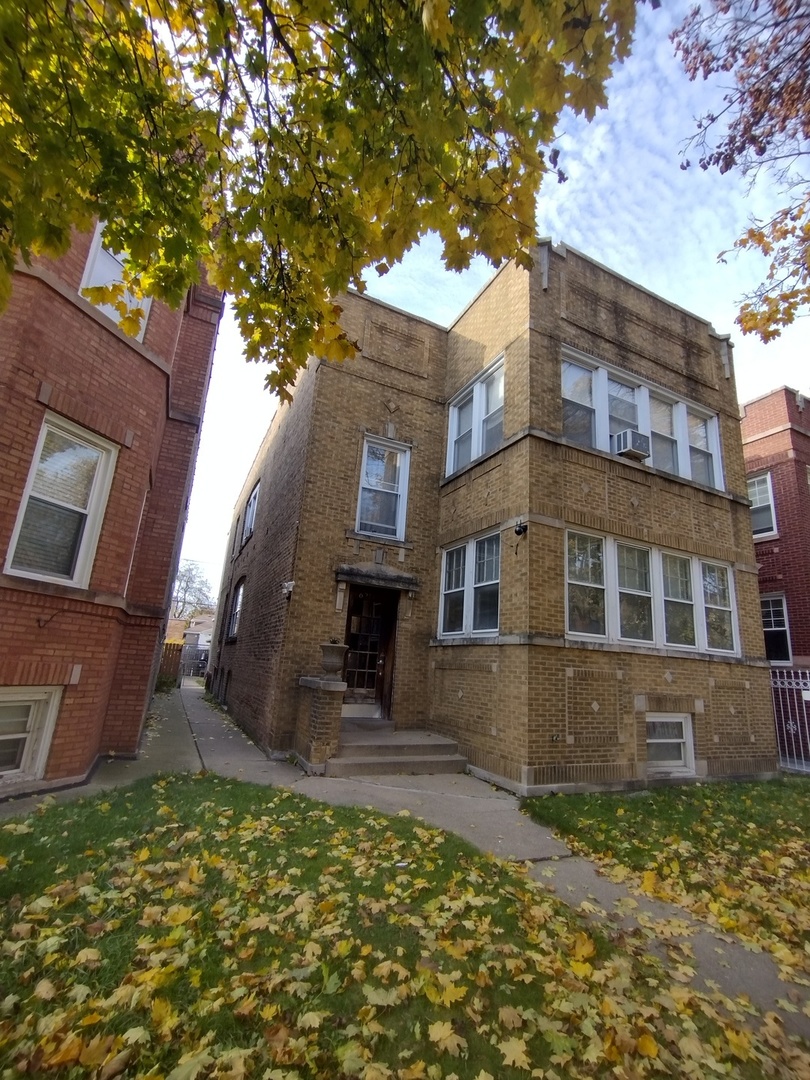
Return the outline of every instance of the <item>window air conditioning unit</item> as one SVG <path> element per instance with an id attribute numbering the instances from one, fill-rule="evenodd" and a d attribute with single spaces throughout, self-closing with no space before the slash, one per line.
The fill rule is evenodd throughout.
<path id="1" fill-rule="evenodd" d="M 650 457 L 650 437 L 632 429 L 626 429 L 613 435 L 615 454 L 640 461 Z"/>

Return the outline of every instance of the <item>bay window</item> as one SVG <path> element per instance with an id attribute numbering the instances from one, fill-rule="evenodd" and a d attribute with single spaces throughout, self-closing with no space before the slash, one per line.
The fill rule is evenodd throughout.
<path id="1" fill-rule="evenodd" d="M 679 399 L 618 370 L 598 364 L 585 354 L 565 345 L 561 367 L 562 434 L 565 439 L 584 447 L 609 452 L 617 452 L 616 437 L 622 431 L 636 431 L 649 439 L 649 457 L 644 460 L 655 469 L 714 488 L 723 488 L 718 418 L 708 410 Z"/>
<path id="2" fill-rule="evenodd" d="M 440 636 L 482 633 L 498 633 L 499 619 L 500 534 L 495 534 L 471 540 L 444 551 L 442 575 L 442 594 L 440 620 Z"/>
<path id="3" fill-rule="evenodd" d="M 446 470 L 449 475 L 464 468 L 476 459 L 497 449 L 503 440 L 504 374 L 503 363 L 499 362 L 490 368 L 450 404 L 448 447 Z"/>
<path id="4" fill-rule="evenodd" d="M 569 531 L 566 544 L 567 630 L 568 635 L 621 643 L 728 653 L 736 653 L 736 618 L 731 570 L 726 565 L 595 535 Z"/>

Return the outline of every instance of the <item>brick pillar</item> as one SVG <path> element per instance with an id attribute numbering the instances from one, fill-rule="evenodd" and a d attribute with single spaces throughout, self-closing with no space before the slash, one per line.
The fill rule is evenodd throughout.
<path id="1" fill-rule="evenodd" d="M 301 694 L 295 743 L 300 763 L 308 774 L 322 774 L 325 770 L 326 761 L 338 751 L 343 696 L 347 683 L 333 677 L 302 676 L 298 683 L 306 692 Z"/>

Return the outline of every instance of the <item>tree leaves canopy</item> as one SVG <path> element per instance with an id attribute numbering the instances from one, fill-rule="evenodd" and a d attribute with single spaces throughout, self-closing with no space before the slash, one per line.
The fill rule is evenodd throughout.
<path id="1" fill-rule="evenodd" d="M 87 0 L 7 0 L 0 12 L 0 302 L 8 296 L 15 258 L 64 253 L 74 228 L 88 229 L 96 217 L 105 220 L 107 244 L 127 254 L 125 285 L 177 304 L 203 264 L 214 283 L 232 295 L 248 359 L 271 362 L 268 384 L 284 395 L 311 352 L 336 360 L 352 354 L 354 346 L 340 330 L 334 296 L 349 285 L 363 291 L 362 273 L 371 267 L 384 274 L 427 230 L 441 235 L 446 266 L 462 270 L 478 252 L 496 263 L 517 254 L 526 264 L 534 230 L 535 202 L 542 176 L 558 167 L 552 145 L 559 113 L 566 107 L 589 117 L 606 102 L 604 86 L 614 64 L 630 50 L 636 0 Z"/>
<path id="2" fill-rule="evenodd" d="M 771 260 L 766 280 L 746 298 L 737 321 L 744 332 L 756 332 L 764 342 L 774 338 L 810 305 L 810 175 L 806 174 L 810 145 L 810 10 L 805 0 L 714 0 L 695 8 L 672 37 L 690 78 L 716 76 L 733 81 L 723 97 L 723 108 L 701 118 L 695 140 L 701 168 L 718 167 L 722 173 L 734 168 L 754 179 L 763 169 L 772 174 L 787 203 L 767 221 L 755 221 L 736 242 L 736 248 L 759 250 Z"/>

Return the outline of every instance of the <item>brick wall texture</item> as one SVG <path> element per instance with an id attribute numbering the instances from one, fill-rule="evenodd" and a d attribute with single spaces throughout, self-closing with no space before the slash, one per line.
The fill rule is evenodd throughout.
<path id="1" fill-rule="evenodd" d="M 318 673 L 319 642 L 347 637 L 348 598 L 365 580 L 397 597 L 390 716 L 398 729 L 425 728 L 456 738 L 473 767 L 519 790 L 637 784 L 647 781 L 646 715 L 665 711 L 689 717 L 697 776 L 765 775 L 776 770 L 773 726 L 730 345 L 703 320 L 675 307 L 573 251 L 545 245 L 531 273 L 507 264 L 448 330 L 358 295 L 342 297 L 346 330 L 362 345 L 359 357 L 341 365 L 313 360 L 300 377 L 292 404 L 280 407 L 239 499 L 222 586 L 214 650 L 213 686 L 239 723 L 269 751 L 300 749 L 301 676 Z M 736 656 L 571 639 L 565 629 L 565 532 L 572 527 L 728 564 L 736 592 L 738 648 Z M 718 415 L 725 489 L 716 491 L 604 452 L 581 449 L 562 437 L 561 350 L 565 344 Z M 443 548 L 489 531 L 501 535 L 499 630 L 490 637 L 446 641 L 438 633 Z M 390 439 L 411 448 L 406 536 L 401 542 L 356 533 L 356 514 L 365 435 Z M 504 425 L 502 445 L 454 475 L 445 477 L 449 401 L 501 355 L 504 363 Z M 245 504 L 259 483 L 256 528 L 243 544 L 241 534 Z M 228 637 L 228 617 L 235 588 L 242 582 L 244 599 L 237 635 Z M 513 529 L 519 520 L 529 525 L 522 538 Z"/>
<path id="2" fill-rule="evenodd" d="M 762 595 L 783 596 L 786 604 L 793 666 L 797 668 L 810 668 L 810 562 L 808 558 L 808 542 L 810 538 L 810 402 L 795 390 L 784 386 L 743 406 L 742 431 L 745 466 L 749 477 L 770 473 L 777 535 L 755 541 L 756 559 L 759 566 L 759 587 Z"/>
<path id="3" fill-rule="evenodd" d="M 18 272 L 9 306 L 0 319 L 0 695 L 11 687 L 51 687 L 61 691 L 59 711 L 42 775 L 34 777 L 0 773 L 0 796 L 14 785 L 84 777 L 100 755 L 135 753 L 151 690 L 181 538 L 222 297 L 206 283 L 192 288 L 182 311 L 152 302 L 142 345 L 129 338 L 78 294 L 91 237 L 78 235 L 63 260 L 43 260 Z M 87 588 L 44 581 L 9 572 L 10 545 L 45 414 L 66 419 L 110 441 L 117 449 L 117 459 Z"/>

